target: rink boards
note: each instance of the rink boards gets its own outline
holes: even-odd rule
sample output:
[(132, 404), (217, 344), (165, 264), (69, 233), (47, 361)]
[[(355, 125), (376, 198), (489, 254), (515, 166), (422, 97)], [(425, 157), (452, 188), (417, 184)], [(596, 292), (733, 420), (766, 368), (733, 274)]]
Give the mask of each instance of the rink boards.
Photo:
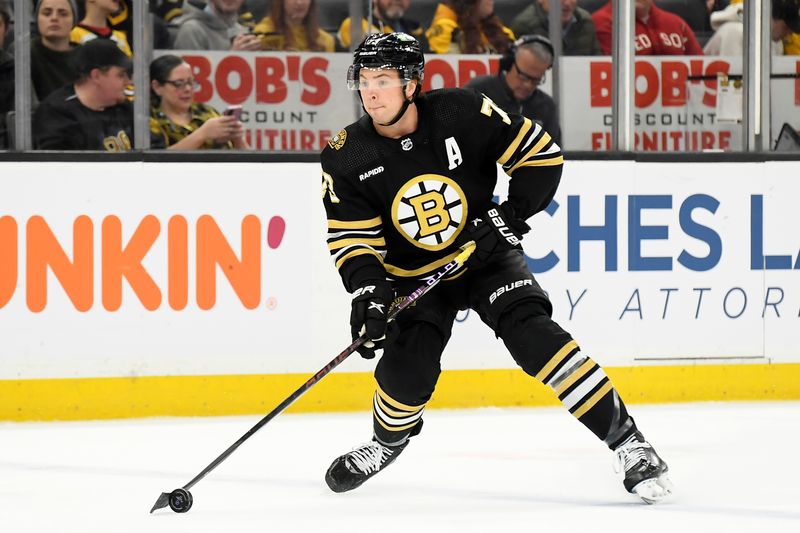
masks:
[[(327, 254), (318, 165), (307, 163), (0, 163), (0, 420), (74, 419), (268, 412), (348, 344), (349, 301)], [(800, 214), (794, 205), (800, 194), (800, 164), (794, 162), (661, 164), (626, 161), (567, 161), (560, 191), (546, 212), (535, 216), (524, 246), (528, 262), (555, 305), (554, 318), (578, 340), (584, 351), (603, 364), (629, 402), (655, 402), (739, 399), (800, 399)], [(444, 372), (431, 407), (555, 404), (549, 392), (517, 369), (501, 344), (474, 314), (461, 313), (442, 363)], [(374, 364), (354, 356), (291, 408), (299, 411), (368, 410), (374, 385), (370, 372)]]

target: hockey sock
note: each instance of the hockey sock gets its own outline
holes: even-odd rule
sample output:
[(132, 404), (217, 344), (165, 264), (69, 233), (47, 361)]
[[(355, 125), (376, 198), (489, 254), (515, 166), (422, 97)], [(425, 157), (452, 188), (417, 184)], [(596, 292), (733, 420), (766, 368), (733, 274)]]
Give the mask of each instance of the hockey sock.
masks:
[(589, 357), (582, 354), (576, 342), (572, 339), (556, 353), (536, 375), (536, 378), (552, 388), (560, 400), (573, 415), (613, 450), (636, 430), (635, 424), (616, 390), (601, 367)]
[(422, 416), (425, 405), (413, 406), (404, 404), (392, 398), (378, 386), (374, 395), (373, 406), (374, 434), (377, 441), (387, 446), (398, 446), (404, 444), (410, 436), (418, 434), (422, 424)]

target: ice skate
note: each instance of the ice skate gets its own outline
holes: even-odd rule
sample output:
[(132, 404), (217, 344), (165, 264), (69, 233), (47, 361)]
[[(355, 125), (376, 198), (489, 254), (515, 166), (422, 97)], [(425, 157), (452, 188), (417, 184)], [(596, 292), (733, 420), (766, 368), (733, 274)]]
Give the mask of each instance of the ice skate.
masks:
[(624, 486), (627, 491), (638, 496), (645, 502), (649, 504), (657, 503), (672, 493), (673, 486), (667, 475), (668, 471), (668, 466), (658, 455), (652, 446), (645, 439), (641, 433), (637, 431), (619, 446), (615, 449), (615, 472), (624, 471)]
[(335, 459), (326, 473), (325, 480), (331, 490), (338, 493), (349, 491), (358, 487), (368, 479), (373, 476), (393, 462), (407, 445), (408, 441), (401, 445), (392, 447), (383, 445), (373, 440)]

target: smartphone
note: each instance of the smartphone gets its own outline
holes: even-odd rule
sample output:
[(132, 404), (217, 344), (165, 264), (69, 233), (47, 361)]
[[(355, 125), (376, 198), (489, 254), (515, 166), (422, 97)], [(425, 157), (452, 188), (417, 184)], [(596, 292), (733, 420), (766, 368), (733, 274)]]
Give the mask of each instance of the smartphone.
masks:
[(242, 106), (238, 105), (232, 105), (225, 109), (223, 114), (226, 116), (234, 116), (237, 120), (241, 120)]

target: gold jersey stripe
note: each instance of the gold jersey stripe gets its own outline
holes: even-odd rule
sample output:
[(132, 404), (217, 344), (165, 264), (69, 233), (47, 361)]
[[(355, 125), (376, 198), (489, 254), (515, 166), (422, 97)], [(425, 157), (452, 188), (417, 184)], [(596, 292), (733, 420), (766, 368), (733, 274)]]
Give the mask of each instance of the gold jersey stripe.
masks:
[(542, 136), (539, 140), (517, 163), (511, 167), (508, 172), (509, 174), (515, 170), (532, 157), (538, 155), (541, 151), (552, 139), (550, 135), (544, 131)]
[(413, 414), (419, 411), (424, 408), (424, 405), (418, 406), (410, 406), (402, 403), (392, 398), (386, 393), (381, 389), (380, 385), (376, 384), (376, 390), (382, 400), (393, 407), (399, 409), (411, 412), (408, 414)]
[(389, 264), (384, 265), (388, 273), (400, 277), (417, 277), (422, 274), (430, 273), (439, 268), (452, 261), (461, 251), (458, 250), (438, 260), (413, 270), (408, 270)]
[(591, 359), (587, 359), (583, 364), (566, 379), (556, 388), (554, 390), (559, 396), (579, 379), (596, 366), (596, 362)]
[(608, 381), (596, 392), (577, 410), (573, 414), (576, 418), (580, 418), (582, 416), (587, 412), (601, 399), (610, 391), (614, 388), (611, 382), (612, 381)]
[(532, 125), (531, 120), (526, 117), (516, 137), (497, 161), (502, 166), (509, 160), (520, 144), (531, 127)]
[(346, 239), (338, 240), (328, 244), (328, 249), (332, 251), (352, 245), (361, 244), (367, 246), (372, 246), (385, 247), (385, 239), (383, 238), (362, 239), (356, 238)]
[(578, 348), (578, 344), (575, 340), (571, 340), (561, 348), (535, 376), (537, 380), (544, 382), (545, 378), (554, 370), (556, 366), (562, 362), (562, 360), (574, 350)]
[(347, 221), (343, 221), (332, 219), (327, 220), (328, 229), (368, 229), (382, 224), (382, 220), (381, 217), (374, 217), (376, 218), (365, 220)]
[(381, 255), (375, 251), (371, 249), (367, 248), (359, 248), (346, 254), (336, 261), (335, 265), (338, 270), (342, 265), (348, 260), (361, 255), (369, 254), (375, 256), (382, 264), (383, 260)]
[[(563, 156), (559, 155), (558, 157), (554, 158), (528, 161), (519, 165), (515, 168), (529, 167), (546, 166), (552, 166), (561, 165), (564, 163)], [(508, 172), (511, 174), (511, 171)]]

